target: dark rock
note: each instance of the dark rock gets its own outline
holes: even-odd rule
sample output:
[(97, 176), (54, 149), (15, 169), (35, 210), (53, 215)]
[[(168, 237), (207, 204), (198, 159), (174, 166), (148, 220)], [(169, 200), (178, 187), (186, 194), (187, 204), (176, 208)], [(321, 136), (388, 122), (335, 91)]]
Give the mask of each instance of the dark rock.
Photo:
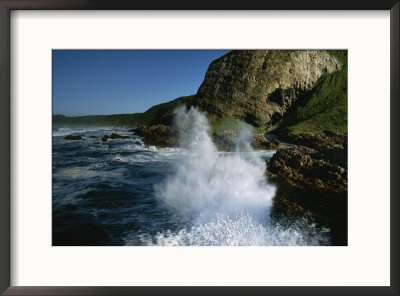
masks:
[(173, 127), (162, 125), (153, 125), (151, 126), (142, 126), (134, 129), (134, 133), (139, 136), (143, 138), (143, 142), (149, 145), (153, 145), (159, 147), (168, 147), (177, 146), (178, 142), (177, 132), (175, 128)]
[[(304, 212), (309, 211), (322, 223), (328, 225), (336, 235), (334, 238), (334, 244), (342, 245), (347, 243), (347, 160), (345, 166), (342, 166), (342, 162), (335, 161), (325, 156), (328, 150), (320, 151), (305, 147), (295, 147), (286, 149), (279, 149), (267, 163), (267, 174), (270, 180), (277, 185), (277, 190), (275, 198), (276, 203), (286, 206), (287, 210), (297, 212)], [(343, 148), (340, 152), (338, 149), (335, 153), (340, 154), (347, 154)]]
[(118, 134), (114, 133), (112, 133), (110, 137), (110, 139), (127, 139), (131, 137), (128, 136), (122, 136)]
[(82, 136), (80, 135), (75, 136), (73, 135), (69, 135), (65, 137), (64, 138), (64, 139), (69, 140), (82, 140)]
[(142, 146), (142, 143), (138, 141), (136, 141), (135, 144), (139, 146)]
[(96, 136), (91, 136), (88, 138), (99, 138)]
[(347, 134), (336, 134), (330, 131), (325, 131), (320, 133), (312, 134), (306, 134), (302, 133), (298, 134), (294, 134), (287, 130), (282, 130), (279, 135), (283, 138), (292, 143), (305, 146), (316, 149), (338, 147), (347, 147)]
[(341, 165), (347, 167), (347, 150), (348, 152), (347, 143), (347, 134), (337, 134), (329, 131), (325, 131), (322, 133), (318, 133), (313, 135), (309, 134), (293, 134), (285, 130), (280, 132), (280, 136), (289, 142), (294, 144), (301, 145), (315, 149), (321, 152), (325, 158)]
[(109, 138), (110, 139), (127, 139), (131, 137), (127, 136), (122, 136), (115, 133), (112, 133), (110, 136), (106, 135), (103, 136), (102, 139), (103, 142), (107, 142)]
[(280, 145), (280, 141), (276, 139), (269, 141), (269, 144), (268, 144), (271, 150), (272, 149), (277, 149)]
[(268, 141), (263, 134), (258, 134), (253, 136), (252, 145), (255, 149), (266, 149), (268, 142)]
[(140, 127), (129, 130), (130, 132), (134, 132), (137, 135), (141, 137), (143, 137), (148, 133), (148, 129), (150, 129), (146, 126), (140, 126)]
[(324, 192), (329, 191), (337, 193), (347, 190), (347, 169), (329, 161), (321, 158), (320, 152), (306, 147), (293, 147), (295, 148), (279, 149), (269, 161), (268, 164), (268, 174), (272, 179), (275, 178), (283, 179), (288, 183), (304, 191), (319, 191)]
[(259, 149), (274, 150), (278, 148), (280, 144), (279, 140), (273, 139), (275, 140), (268, 141), (264, 135), (260, 134), (253, 136), (252, 147), (253, 145), (254, 149)]

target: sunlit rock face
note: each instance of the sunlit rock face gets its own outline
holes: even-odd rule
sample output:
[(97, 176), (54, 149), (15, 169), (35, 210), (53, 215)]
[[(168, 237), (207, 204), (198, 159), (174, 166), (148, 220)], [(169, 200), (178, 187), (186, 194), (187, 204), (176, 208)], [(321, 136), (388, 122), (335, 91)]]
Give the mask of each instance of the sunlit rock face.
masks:
[(279, 120), (296, 100), (305, 93), (313, 88), (321, 76), (341, 69), (342, 65), (329, 51), (319, 50), (246, 50), (244, 51), (233, 51), (216, 60), (210, 64), (204, 80), (195, 97), (194, 104), (207, 111), (211, 117), (220, 118), (231, 116), (245, 121), (256, 126), (268, 126)]

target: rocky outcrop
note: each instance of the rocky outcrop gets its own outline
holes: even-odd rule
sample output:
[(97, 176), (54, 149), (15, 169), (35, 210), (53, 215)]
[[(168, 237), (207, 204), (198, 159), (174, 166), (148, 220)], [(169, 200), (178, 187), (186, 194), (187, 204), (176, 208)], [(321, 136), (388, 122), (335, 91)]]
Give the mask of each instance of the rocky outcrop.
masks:
[(208, 112), (211, 117), (222, 118), (229, 116), (243, 120), (255, 126), (270, 126), (285, 114), (289, 107), (303, 94), (313, 88), (320, 77), (324, 74), (339, 70), (343, 66), (336, 58), (327, 51), (319, 50), (242, 50), (240, 51), (233, 51), (214, 61), (210, 64), (204, 80), (195, 97), (193, 104)]
[(142, 126), (132, 130), (137, 135), (143, 138), (143, 142), (149, 145), (153, 145), (159, 147), (166, 147), (177, 146), (178, 142), (177, 137), (177, 130), (173, 127), (162, 125), (154, 125), (150, 126)]
[(67, 140), (82, 140), (82, 136), (80, 135), (75, 135), (77, 136), (71, 135), (67, 135), (69, 136), (65, 136), (64, 139)]
[(266, 137), (262, 134), (258, 134), (254, 136), (252, 141), (252, 145), (254, 149), (270, 150), (274, 150), (278, 148), (280, 144), (279, 140), (275, 139), (270, 141), (266, 139)]
[(291, 132), (287, 130), (282, 130), (279, 135), (280, 137), (285, 139), (289, 142), (305, 146), (316, 149), (327, 148), (332, 148), (338, 146), (347, 147), (347, 133), (334, 133), (330, 131), (324, 131), (320, 133), (310, 134), (300, 133), (296, 134)]
[(313, 191), (320, 193), (330, 192), (335, 193), (343, 192), (347, 190), (347, 169), (341, 166), (327, 160), (321, 152), (310, 148), (302, 147), (293, 147), (295, 148), (282, 149), (278, 150), (268, 163), (268, 174), (271, 179), (279, 179), (283, 180), (288, 184), (306, 192)]
[(110, 136), (106, 135), (103, 136), (101, 140), (103, 141), (101, 142), (106, 142), (110, 139), (127, 139), (131, 137), (127, 136), (122, 136), (118, 134), (114, 133), (113, 132)]
[(286, 133), (281, 135), (284, 139), (291, 143), (304, 146), (315, 149), (322, 153), (324, 158), (347, 168), (347, 146), (348, 138), (347, 134), (336, 134), (332, 132), (328, 131), (323, 131), (325, 132), (314, 134), (298, 134)]
[(140, 137), (144, 137), (147, 133), (149, 128), (147, 127), (149, 126), (139, 126), (138, 128), (134, 128), (129, 130), (129, 132), (133, 132), (134, 133), (138, 136)]
[[(332, 148), (324, 147), (324, 150), (317, 150), (305, 147), (294, 147), (286, 149), (279, 149), (267, 163), (267, 173), (271, 181), (277, 185), (277, 189), (275, 201), (280, 207), (284, 206), (288, 210), (292, 212), (310, 212), (316, 217), (318, 221), (330, 227), (332, 232), (333, 244), (342, 245), (347, 244), (347, 151), (343, 148)], [(335, 153), (337, 157), (332, 157)]]

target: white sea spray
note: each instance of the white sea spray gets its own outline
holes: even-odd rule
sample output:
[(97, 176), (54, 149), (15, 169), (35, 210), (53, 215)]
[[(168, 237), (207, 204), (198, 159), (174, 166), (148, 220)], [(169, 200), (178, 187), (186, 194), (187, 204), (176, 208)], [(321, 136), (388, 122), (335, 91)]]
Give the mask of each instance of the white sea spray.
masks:
[(193, 219), (196, 224), (208, 222), (218, 214), (230, 215), (242, 211), (260, 219), (267, 219), (269, 210), (275, 191), (275, 187), (267, 183), (265, 175), (265, 161), (255, 157), (245, 157), (240, 153), (224, 154), (218, 152), (210, 137), (208, 124), (206, 116), (192, 107), (188, 112), (184, 109), (179, 110), (176, 116), (176, 122), (179, 132), (180, 146), (187, 151), (181, 161), (176, 163), (175, 173), (164, 182), (155, 186), (156, 197), (170, 209), (178, 215)]

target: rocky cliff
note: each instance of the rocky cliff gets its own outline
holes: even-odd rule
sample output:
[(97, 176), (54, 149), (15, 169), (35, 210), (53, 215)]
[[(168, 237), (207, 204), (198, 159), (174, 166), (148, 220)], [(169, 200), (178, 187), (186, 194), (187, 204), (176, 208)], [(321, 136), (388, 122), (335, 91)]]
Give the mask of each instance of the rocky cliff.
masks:
[(320, 50), (242, 50), (231, 52), (211, 63), (205, 77), (192, 103), (207, 112), (211, 118), (224, 118), (230, 116), (244, 121), (258, 127), (269, 127), (281, 118), (299, 97), (313, 89), (322, 75), (342, 69), (342, 64), (340, 60), (328, 51)]

